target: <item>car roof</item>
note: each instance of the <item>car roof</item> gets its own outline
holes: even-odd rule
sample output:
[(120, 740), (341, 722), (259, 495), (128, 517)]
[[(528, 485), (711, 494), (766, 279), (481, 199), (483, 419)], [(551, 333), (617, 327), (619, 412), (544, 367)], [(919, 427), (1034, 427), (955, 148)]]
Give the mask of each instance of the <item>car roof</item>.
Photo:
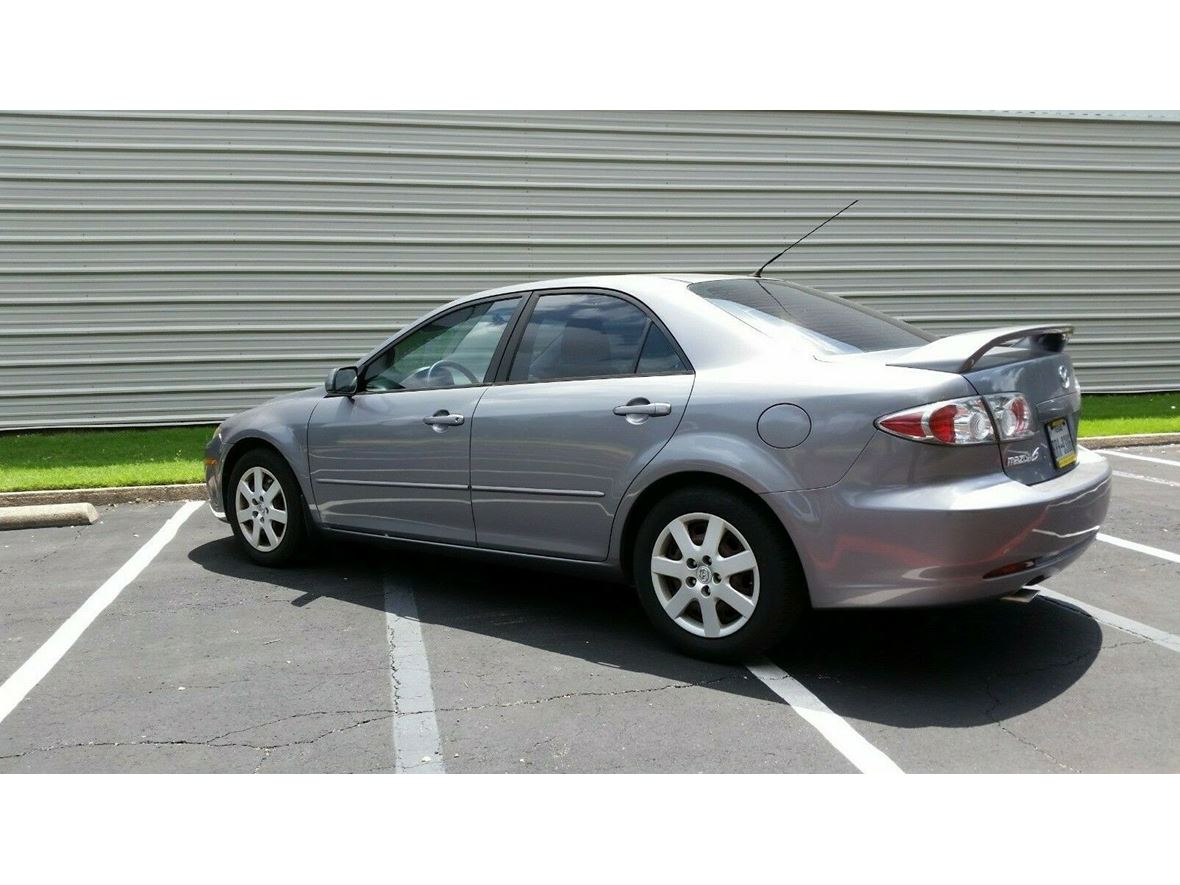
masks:
[(742, 275), (705, 274), (697, 273), (648, 273), (637, 274), (590, 275), (575, 277), (556, 278), (525, 282), (483, 291), (457, 299), (455, 304), (470, 299), (542, 289), (573, 288), (598, 288), (617, 289), (633, 294), (640, 295), (661, 283), (673, 282), (685, 285), (713, 280), (742, 278)]

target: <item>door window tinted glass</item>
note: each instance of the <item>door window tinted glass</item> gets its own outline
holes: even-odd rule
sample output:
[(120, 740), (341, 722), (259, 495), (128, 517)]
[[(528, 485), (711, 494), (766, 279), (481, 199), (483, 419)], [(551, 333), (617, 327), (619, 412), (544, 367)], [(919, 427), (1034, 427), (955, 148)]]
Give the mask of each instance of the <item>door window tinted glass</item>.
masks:
[(807, 346), (821, 353), (867, 352), (922, 345), (934, 340), (934, 336), (894, 318), (830, 294), (773, 280), (744, 278), (695, 283), (689, 289), (724, 310), (769, 334), (803, 341)]
[(415, 331), (379, 356), (366, 367), (362, 389), (372, 391), (450, 387), (484, 383), (495, 350), (521, 298), (515, 297), (471, 305), (448, 312)]
[(532, 381), (624, 375), (635, 373), (650, 322), (644, 311), (622, 299), (595, 293), (567, 293), (541, 296), (538, 300), (525, 329), (509, 373), (509, 381)]
[(668, 336), (657, 326), (653, 323), (650, 327), (640, 357), (638, 365), (638, 373), (643, 374), (678, 372), (688, 371)]

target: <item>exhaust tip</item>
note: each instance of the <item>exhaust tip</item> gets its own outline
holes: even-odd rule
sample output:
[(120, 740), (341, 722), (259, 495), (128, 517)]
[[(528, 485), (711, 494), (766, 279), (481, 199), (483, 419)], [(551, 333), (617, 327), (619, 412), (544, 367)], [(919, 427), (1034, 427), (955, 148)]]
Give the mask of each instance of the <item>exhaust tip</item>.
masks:
[(1039, 589), (1034, 586), (1027, 586), (1013, 593), (1000, 598), (1005, 601), (1026, 604), (1030, 602), (1037, 597), (1039, 593)]

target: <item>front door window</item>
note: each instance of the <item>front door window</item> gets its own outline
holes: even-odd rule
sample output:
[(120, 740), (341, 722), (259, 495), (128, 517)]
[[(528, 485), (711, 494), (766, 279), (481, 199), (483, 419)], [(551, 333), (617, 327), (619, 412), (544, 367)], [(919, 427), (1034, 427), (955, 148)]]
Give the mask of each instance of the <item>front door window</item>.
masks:
[(520, 296), (494, 301), (482, 302), (450, 311), (416, 330), (368, 364), (362, 380), (361, 391), (443, 388), (484, 384), (497, 346), (520, 301)]

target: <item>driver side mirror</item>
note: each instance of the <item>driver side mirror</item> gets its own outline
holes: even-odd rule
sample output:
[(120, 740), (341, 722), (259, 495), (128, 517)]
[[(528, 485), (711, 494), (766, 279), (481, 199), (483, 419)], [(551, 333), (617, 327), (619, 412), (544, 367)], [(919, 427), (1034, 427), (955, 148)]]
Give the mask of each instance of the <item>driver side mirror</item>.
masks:
[(328, 395), (335, 396), (352, 396), (357, 392), (359, 379), (357, 368), (352, 365), (331, 370), (325, 382), (325, 388)]

